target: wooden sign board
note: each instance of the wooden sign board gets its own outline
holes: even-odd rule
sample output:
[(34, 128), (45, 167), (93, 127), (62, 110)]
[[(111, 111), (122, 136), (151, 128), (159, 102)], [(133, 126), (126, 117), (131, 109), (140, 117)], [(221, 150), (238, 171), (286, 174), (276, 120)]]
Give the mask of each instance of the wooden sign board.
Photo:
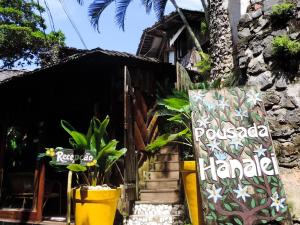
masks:
[(52, 161), (56, 165), (67, 165), (75, 163), (78, 163), (82, 165), (86, 165), (94, 160), (95, 158), (91, 152), (87, 150), (84, 151), (83, 154), (76, 154), (76, 152), (72, 149), (56, 148), (55, 151), (55, 155)]
[(263, 105), (261, 93), (253, 88), (231, 88), (231, 89), (209, 90), (211, 91), (197, 90), (188, 91), (192, 110), (192, 123), (194, 143), (198, 174), (203, 204), (206, 208), (204, 218), (207, 224), (234, 225), (245, 225), (260, 224), (275, 221), (279, 223), (289, 223), (288, 208), (286, 204), (286, 196), (279, 175), (279, 170), (266, 117), (266, 112)]

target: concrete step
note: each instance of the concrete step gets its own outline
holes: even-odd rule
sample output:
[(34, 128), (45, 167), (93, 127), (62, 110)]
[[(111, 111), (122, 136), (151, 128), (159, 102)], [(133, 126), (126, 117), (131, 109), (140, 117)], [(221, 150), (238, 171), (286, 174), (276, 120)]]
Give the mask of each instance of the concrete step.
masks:
[(176, 146), (168, 146), (162, 147), (159, 151), (160, 154), (177, 154), (179, 153), (178, 146), (174, 145)]
[(179, 160), (179, 155), (177, 154), (156, 154), (155, 158), (155, 162), (170, 162), (168, 161), (178, 162)]
[(163, 171), (178, 171), (180, 169), (180, 165), (178, 161), (170, 161), (166, 162), (155, 162), (151, 164), (150, 165), (150, 171), (158, 171), (156, 172)]
[(153, 180), (148, 180), (144, 183), (146, 183), (146, 189), (151, 189), (168, 188), (178, 188), (179, 186), (179, 180), (177, 179), (155, 179)]
[(170, 178), (171, 179), (179, 179), (179, 171), (172, 171), (158, 172), (152, 171), (154, 172), (145, 172), (145, 181), (151, 180), (164, 179)]
[(140, 190), (140, 200), (143, 201), (160, 202), (171, 203), (175, 203), (180, 201), (180, 194), (178, 189), (156, 189), (152, 190)]

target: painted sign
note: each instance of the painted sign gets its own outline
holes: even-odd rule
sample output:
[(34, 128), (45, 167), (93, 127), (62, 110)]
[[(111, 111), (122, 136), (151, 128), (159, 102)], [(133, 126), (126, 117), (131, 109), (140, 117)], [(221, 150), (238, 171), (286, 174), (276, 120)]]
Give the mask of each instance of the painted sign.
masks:
[(205, 217), (207, 224), (245, 225), (266, 223), (270, 221), (289, 222), (288, 211), (285, 194), (282, 183), (278, 175), (279, 170), (266, 117), (266, 113), (263, 105), (261, 93), (253, 88), (231, 88), (231, 89), (209, 90), (211, 91), (197, 90), (188, 91), (192, 110), (192, 121), (194, 145), (203, 204), (206, 208)]
[(67, 165), (71, 164), (76, 163), (83, 165), (87, 165), (89, 163), (93, 162), (94, 158), (94, 157), (90, 151), (86, 150), (81, 154), (80, 154), (76, 152), (72, 149), (56, 148), (54, 152), (53, 153), (53, 163), (57, 165)]

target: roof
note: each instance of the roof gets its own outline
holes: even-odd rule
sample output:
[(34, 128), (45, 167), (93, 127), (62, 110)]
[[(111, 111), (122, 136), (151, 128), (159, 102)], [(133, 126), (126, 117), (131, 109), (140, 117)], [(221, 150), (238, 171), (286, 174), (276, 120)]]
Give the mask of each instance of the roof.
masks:
[(18, 70), (0, 70), (0, 84), (2, 84), (22, 77), (26, 77), (33, 74), (54, 68), (63, 66), (73, 62), (77, 62), (81, 60), (92, 61), (97, 61), (98, 64), (103, 63), (112, 62), (113, 64), (136, 65), (140, 64), (152, 66), (155, 65), (161, 65), (172, 66), (169, 64), (163, 63), (156, 59), (148, 57), (138, 56), (129, 53), (116, 51), (104, 50), (100, 48), (89, 50), (83, 50), (78, 53), (72, 55), (64, 58), (60, 62), (45, 66), (32, 71)]
[[(175, 28), (179, 28), (184, 25), (183, 24), (182, 20), (179, 15), (178, 12), (172, 12), (172, 13), (166, 16), (160, 21), (156, 22), (153, 26), (148, 28), (144, 30), (138, 47), (137, 54), (138, 55), (146, 55), (150, 50), (155, 37), (161, 37), (163, 38), (167, 33), (169, 31)], [(205, 16), (204, 12), (181, 9), (184, 14), (185, 15), (188, 22), (195, 22), (200, 24), (200, 23), (203, 19)]]
[(15, 77), (21, 76), (26, 72), (28, 71), (24, 70), (14, 70), (6, 69), (8, 70), (3, 69), (5, 70), (0, 70), (0, 84), (8, 81), (14, 78)]

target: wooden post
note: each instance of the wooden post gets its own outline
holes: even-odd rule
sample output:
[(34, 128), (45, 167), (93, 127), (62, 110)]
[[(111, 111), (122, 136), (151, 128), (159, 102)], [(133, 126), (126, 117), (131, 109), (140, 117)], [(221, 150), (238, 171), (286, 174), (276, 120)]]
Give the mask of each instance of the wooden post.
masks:
[(136, 174), (137, 174), (135, 149), (134, 138), (134, 123), (133, 112), (134, 96), (133, 89), (131, 85), (131, 80), (129, 72), (126, 65), (124, 68), (124, 143), (127, 149), (127, 152), (124, 159), (124, 167), (125, 165), (124, 177), (125, 185), (124, 183), (125, 193), (125, 208), (124, 206), (125, 213), (129, 215), (131, 209), (133, 204), (134, 200), (136, 200), (136, 182), (137, 178)]

